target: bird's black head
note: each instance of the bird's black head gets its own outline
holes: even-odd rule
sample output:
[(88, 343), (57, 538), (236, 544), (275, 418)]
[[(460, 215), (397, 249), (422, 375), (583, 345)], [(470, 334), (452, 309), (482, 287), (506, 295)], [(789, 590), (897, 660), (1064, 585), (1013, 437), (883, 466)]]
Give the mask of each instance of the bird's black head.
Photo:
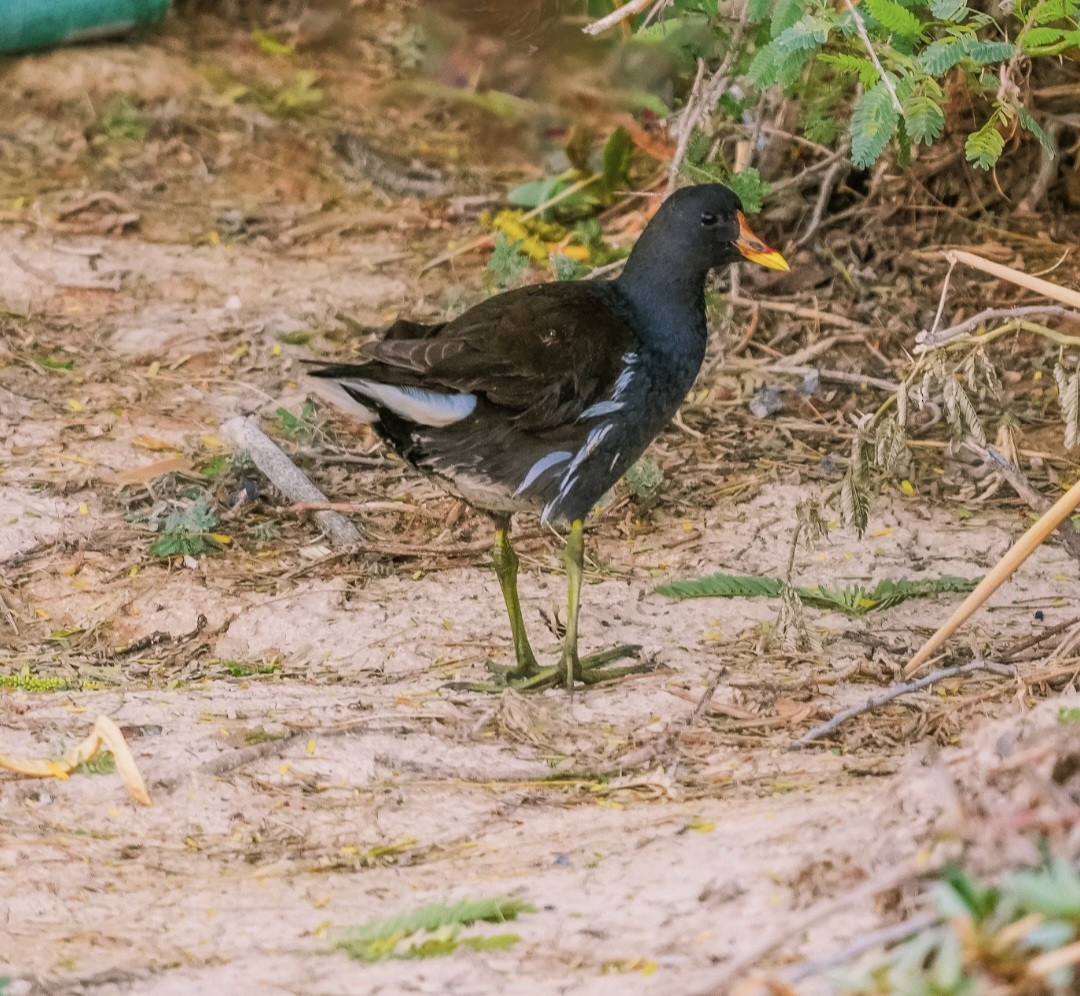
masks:
[(769, 247), (750, 230), (743, 213), (741, 201), (735, 193), (722, 184), (704, 184), (682, 188), (675, 192), (664, 202), (641, 236), (628, 263), (628, 271), (638, 270), (644, 262), (651, 271), (662, 271), (671, 277), (684, 274), (700, 279), (708, 270), (745, 259), (752, 261), (771, 269), (788, 270), (788, 265), (780, 254)]

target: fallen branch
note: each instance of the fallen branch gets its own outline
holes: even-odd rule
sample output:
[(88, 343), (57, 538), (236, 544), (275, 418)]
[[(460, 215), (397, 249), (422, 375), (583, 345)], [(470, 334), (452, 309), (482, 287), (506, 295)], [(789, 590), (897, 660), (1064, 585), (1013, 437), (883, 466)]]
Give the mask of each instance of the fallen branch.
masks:
[(939, 331), (921, 332), (916, 335), (914, 353), (924, 354), (965, 336), (989, 321), (1013, 319), (1036, 315), (1062, 317), (1080, 322), (1080, 312), (1053, 305), (1033, 305), (1013, 308), (993, 308), (987, 309), (958, 324)]
[(998, 655), (1002, 661), (1007, 663), (1017, 658), (1019, 654), (1053, 637), (1064, 633), (1080, 624), (1080, 616), (1065, 622), (1048, 628), (1011, 646)]
[[(1049, 510), (1051, 501), (1032, 487), (1023, 471), (994, 447), (983, 447), (972, 440), (967, 440), (964, 446), (998, 472), (1013, 489), (1032, 509), (1041, 514)], [(1080, 534), (1068, 516), (1057, 527), (1057, 533), (1062, 545), (1074, 558), (1080, 561)]]
[(1080, 479), (1018, 539), (974, 590), (920, 649), (903, 670), (902, 677), (908, 678), (920, 669), (940, 647), (995, 592), (1054, 530), (1080, 506)]
[[(227, 421), (222, 427), (223, 433), (232, 438), (238, 447), (248, 452), (256, 466), (278, 490), (294, 502), (313, 502), (326, 503), (327, 499), (259, 427), (254, 417), (237, 416)], [(361, 535), (354, 525), (336, 511), (324, 510), (315, 513), (315, 519), (333, 544), (340, 547), (358, 545), (361, 541)]]
[(828, 721), (812, 729), (790, 745), (788, 750), (799, 750), (816, 740), (833, 732), (849, 719), (877, 708), (902, 696), (919, 691), (941, 680), (980, 670), (987, 670), (999, 674), (1013, 676), (1013, 669), (1007, 666), (984, 660), (977, 660), (955, 667), (938, 669), (917, 680), (896, 685), (882, 693), (872, 696), (864, 702), (836, 714)]
[(946, 259), (950, 262), (960, 262), (1074, 308), (1080, 308), (1080, 291), (1058, 285), (1007, 266), (987, 260), (970, 252), (952, 249), (945, 252)]
[(628, 0), (628, 2), (618, 7), (611, 13), (585, 26), (582, 30), (589, 35), (597, 35), (616, 26), (626, 19), (639, 13), (651, 4), (658, 8), (667, 4), (670, 0)]

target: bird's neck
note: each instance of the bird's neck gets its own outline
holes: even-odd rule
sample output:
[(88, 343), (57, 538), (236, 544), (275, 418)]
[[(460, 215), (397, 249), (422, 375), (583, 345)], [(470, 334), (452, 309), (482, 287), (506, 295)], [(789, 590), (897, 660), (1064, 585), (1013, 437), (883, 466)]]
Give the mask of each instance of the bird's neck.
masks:
[(642, 320), (645, 330), (658, 348), (703, 354), (707, 332), (704, 289), (708, 270), (680, 267), (681, 262), (670, 257), (652, 259), (647, 246), (638, 244), (617, 282), (620, 291), (631, 303)]

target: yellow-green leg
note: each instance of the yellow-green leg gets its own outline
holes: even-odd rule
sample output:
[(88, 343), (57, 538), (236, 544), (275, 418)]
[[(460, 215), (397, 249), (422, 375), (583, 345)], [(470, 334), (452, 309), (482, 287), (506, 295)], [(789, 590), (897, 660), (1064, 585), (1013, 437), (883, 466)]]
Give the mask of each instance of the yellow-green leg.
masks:
[(509, 680), (527, 679), (537, 674), (540, 668), (529, 643), (522, 615), (517, 586), (519, 561), (509, 538), (509, 524), (497, 527), (495, 537), (494, 566), (506, 605), (511, 627), (517, 666), (505, 674)]
[(563, 555), (567, 578), (567, 618), (560, 662), (556, 667), (539, 669), (534, 675), (524, 681), (517, 683), (517, 687), (526, 688), (544, 687), (553, 684), (561, 678), (565, 683), (568, 690), (572, 690), (575, 679), (588, 685), (647, 670), (649, 665), (641, 664), (620, 668), (603, 670), (604, 666), (618, 659), (636, 656), (641, 648), (635, 645), (624, 645), (580, 659), (578, 655), (578, 621), (584, 572), (584, 547), (583, 524), (580, 519), (572, 523)]

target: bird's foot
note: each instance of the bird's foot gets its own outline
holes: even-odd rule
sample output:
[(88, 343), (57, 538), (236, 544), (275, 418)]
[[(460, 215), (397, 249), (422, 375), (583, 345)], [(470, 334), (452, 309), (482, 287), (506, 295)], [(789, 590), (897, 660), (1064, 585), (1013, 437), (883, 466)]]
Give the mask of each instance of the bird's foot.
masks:
[(626, 644), (580, 658), (575, 655), (565, 655), (558, 665), (540, 669), (534, 674), (512, 682), (510, 686), (519, 690), (547, 688), (566, 684), (567, 669), (571, 667), (574, 679), (588, 686), (619, 679), (628, 675), (652, 670), (652, 663), (648, 661), (616, 668), (606, 667), (613, 662), (622, 659), (638, 657), (642, 648), (638, 645)]
[[(542, 689), (566, 685), (567, 660), (565, 656), (556, 666), (541, 667), (534, 661), (524, 661), (512, 668), (502, 668), (489, 664), (494, 679), (487, 682), (453, 682), (452, 688), (471, 691), (495, 693), (511, 688), (521, 691)], [(575, 681), (587, 686), (620, 679), (628, 675), (647, 672), (653, 670), (653, 663), (649, 661), (613, 668), (606, 666), (618, 660), (639, 657), (642, 647), (626, 644), (580, 658), (570, 657)]]

